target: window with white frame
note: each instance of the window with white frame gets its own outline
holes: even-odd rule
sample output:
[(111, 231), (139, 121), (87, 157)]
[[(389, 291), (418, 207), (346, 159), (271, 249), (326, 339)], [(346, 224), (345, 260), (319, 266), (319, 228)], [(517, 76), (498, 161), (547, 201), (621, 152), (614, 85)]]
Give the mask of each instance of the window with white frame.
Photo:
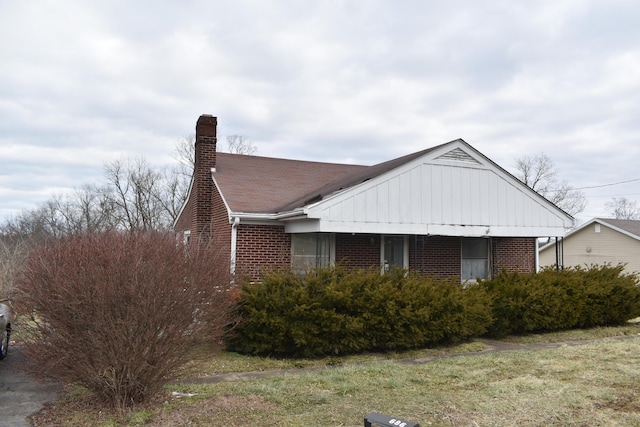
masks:
[(298, 234), (292, 234), (291, 238), (292, 242), (291, 249), (292, 247), (292, 269), (297, 272), (304, 272), (314, 268), (321, 268), (328, 267), (334, 260), (334, 242), (333, 235), (329, 233), (302, 233)]
[(406, 236), (398, 235), (384, 235), (381, 240), (382, 242), (381, 254), (383, 271), (390, 271), (393, 267), (402, 268), (408, 268), (408, 248)]
[(461, 281), (474, 281), (480, 279), (490, 279), (490, 239), (486, 238), (461, 238)]

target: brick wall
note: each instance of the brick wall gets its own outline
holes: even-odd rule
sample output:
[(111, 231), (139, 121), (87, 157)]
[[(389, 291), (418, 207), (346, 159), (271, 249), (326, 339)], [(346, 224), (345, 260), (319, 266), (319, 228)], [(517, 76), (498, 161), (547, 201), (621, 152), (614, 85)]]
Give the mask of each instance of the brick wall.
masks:
[(380, 235), (364, 234), (337, 234), (335, 238), (336, 253), (335, 256), (336, 261), (347, 267), (358, 268), (368, 268), (373, 266), (380, 267), (381, 251), (380, 246), (381, 244)]
[(535, 272), (536, 239), (532, 238), (497, 238), (493, 240), (493, 274), (496, 275), (504, 269), (509, 272), (528, 273)]
[(237, 232), (236, 259), (236, 274), (240, 276), (249, 276), (254, 279), (258, 279), (264, 271), (275, 269), (282, 267), (288, 268), (291, 264), (291, 235), (284, 232), (284, 226), (253, 225), (240, 223), (238, 227)]
[[(291, 239), (282, 226), (249, 225), (239, 224), (236, 258), (236, 273), (258, 279), (265, 270), (281, 267), (290, 268), (291, 260)], [(410, 236), (408, 241), (409, 247), (409, 268), (441, 279), (447, 279), (461, 276), (461, 237), (429, 236)], [(348, 268), (361, 268), (380, 267), (380, 236), (369, 234), (336, 234), (335, 240), (336, 261)], [(504, 269), (511, 272), (529, 273), (535, 271), (535, 238), (493, 238), (493, 275)]]
[(454, 277), (459, 277), (461, 273), (461, 241), (459, 237), (434, 236), (410, 236), (409, 241), (409, 269), (414, 270), (443, 279)]

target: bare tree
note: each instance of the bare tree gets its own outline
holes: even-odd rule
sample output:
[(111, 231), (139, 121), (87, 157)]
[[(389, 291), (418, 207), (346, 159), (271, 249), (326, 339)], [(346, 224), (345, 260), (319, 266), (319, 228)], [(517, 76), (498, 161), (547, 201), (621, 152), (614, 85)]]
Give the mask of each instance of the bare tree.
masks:
[[(105, 165), (105, 182), (101, 185), (85, 184), (65, 195), (54, 195), (34, 209), (25, 211), (20, 215), (0, 224), (0, 235), (17, 236), (37, 241), (87, 232), (95, 232), (113, 229), (149, 229), (161, 230), (170, 228), (177, 218), (187, 198), (195, 161), (195, 135), (184, 136), (177, 143), (173, 158), (177, 161), (173, 166), (164, 168), (154, 168), (143, 158), (118, 160)], [(253, 154), (257, 149), (245, 136), (231, 135), (226, 138), (229, 151), (238, 154)]]
[(0, 234), (5, 238), (25, 240), (36, 242), (59, 237), (86, 232), (104, 231), (113, 228), (117, 225), (113, 219), (114, 207), (108, 195), (108, 188), (87, 184), (67, 194), (55, 194), (34, 209), (25, 211), (20, 215), (9, 219), (0, 226)]
[(516, 160), (516, 177), (532, 189), (571, 215), (575, 216), (584, 210), (586, 206), (586, 199), (584, 193), (575, 189), (566, 181), (560, 181), (558, 177), (558, 171), (553, 162), (547, 155), (541, 153), (532, 157), (528, 156), (524, 156)]
[[(195, 162), (195, 134), (190, 134), (181, 138), (177, 143), (173, 158), (179, 163), (180, 168), (190, 176), (193, 170)], [(225, 137), (227, 145), (225, 151), (234, 154), (253, 155), (257, 150), (257, 148), (251, 140), (245, 136), (241, 135), (229, 135)]]
[(174, 169), (179, 171), (184, 175), (190, 178), (193, 172), (195, 161), (195, 134), (190, 134), (183, 137), (177, 141), (173, 157), (178, 162)]
[(624, 197), (617, 198), (613, 196), (612, 200), (606, 203), (605, 206), (608, 210), (608, 213), (616, 219), (636, 220), (640, 219), (640, 208), (637, 207), (636, 201), (631, 201)]
[(175, 168), (162, 169), (162, 179), (159, 188), (159, 192), (157, 198), (159, 204), (170, 227), (177, 219), (188, 196), (189, 187), (191, 178), (183, 173), (180, 168)]
[(36, 242), (57, 237), (63, 234), (59, 226), (59, 219), (54, 207), (56, 203), (55, 196), (33, 209), (24, 211), (20, 215), (7, 219), (5, 223), (0, 227), (0, 234), (6, 239), (32, 241)]
[(154, 169), (142, 158), (132, 160), (128, 159), (115, 161), (105, 165), (105, 174), (110, 200), (114, 207), (115, 221), (121, 229), (140, 230), (163, 229), (168, 228), (171, 224), (171, 218), (164, 209), (166, 205), (162, 191), (164, 175), (159, 171)]
[(0, 299), (11, 298), (17, 271), (24, 261), (28, 252), (28, 246), (25, 241), (11, 239), (3, 235), (0, 239)]
[(253, 144), (247, 137), (240, 135), (229, 135), (226, 137), (227, 143), (227, 149), (229, 153), (247, 155), (251, 155), (255, 153), (257, 149)]

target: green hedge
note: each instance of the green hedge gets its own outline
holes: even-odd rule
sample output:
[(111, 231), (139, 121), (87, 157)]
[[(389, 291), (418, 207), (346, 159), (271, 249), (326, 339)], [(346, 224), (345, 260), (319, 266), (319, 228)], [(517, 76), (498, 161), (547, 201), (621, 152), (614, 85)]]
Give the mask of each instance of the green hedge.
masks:
[(301, 277), (290, 272), (276, 272), (266, 275), (261, 283), (245, 283), (241, 289), (238, 309), (242, 320), (227, 341), (229, 350), (250, 354), (313, 357), (372, 351), (382, 351), (429, 347), (445, 343), (453, 343), (484, 335), (498, 337), (515, 334), (623, 324), (630, 319), (640, 316), (640, 289), (635, 275), (623, 274), (623, 266), (606, 265), (562, 270), (548, 269), (529, 275), (502, 272), (495, 279), (466, 287), (457, 280), (443, 281), (402, 271), (380, 274), (379, 270), (346, 270), (340, 267), (314, 270)]
[(443, 343), (455, 342), (483, 334), (492, 321), (488, 296), (481, 287), (466, 288), (453, 281), (439, 281), (400, 270), (380, 275), (379, 270), (347, 270), (338, 267), (314, 270), (303, 276), (298, 276), (290, 272), (277, 272), (266, 275), (261, 283), (247, 283), (242, 287), (239, 308), (243, 320), (228, 341), (228, 349), (251, 354), (267, 354), (312, 357), (382, 350), (394, 350), (432, 346)]
[(492, 311), (495, 321), (488, 329), (488, 336), (499, 337), (514, 334), (600, 326), (620, 325), (633, 318), (640, 316), (640, 289), (635, 275), (622, 273), (624, 266), (603, 265), (586, 268), (578, 267), (562, 270), (546, 269), (536, 274), (524, 275), (503, 272), (492, 280), (480, 283), (492, 299)]

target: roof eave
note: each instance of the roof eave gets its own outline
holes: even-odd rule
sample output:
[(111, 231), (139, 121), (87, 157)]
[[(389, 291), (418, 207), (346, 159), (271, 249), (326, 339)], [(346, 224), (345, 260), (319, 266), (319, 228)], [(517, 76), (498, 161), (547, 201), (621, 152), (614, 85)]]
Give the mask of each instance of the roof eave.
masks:
[(292, 220), (303, 219), (307, 217), (305, 212), (301, 209), (285, 212), (268, 213), (246, 212), (230, 212), (229, 216), (232, 223), (235, 218), (237, 218), (242, 222), (262, 222), (267, 221), (274, 222)]

